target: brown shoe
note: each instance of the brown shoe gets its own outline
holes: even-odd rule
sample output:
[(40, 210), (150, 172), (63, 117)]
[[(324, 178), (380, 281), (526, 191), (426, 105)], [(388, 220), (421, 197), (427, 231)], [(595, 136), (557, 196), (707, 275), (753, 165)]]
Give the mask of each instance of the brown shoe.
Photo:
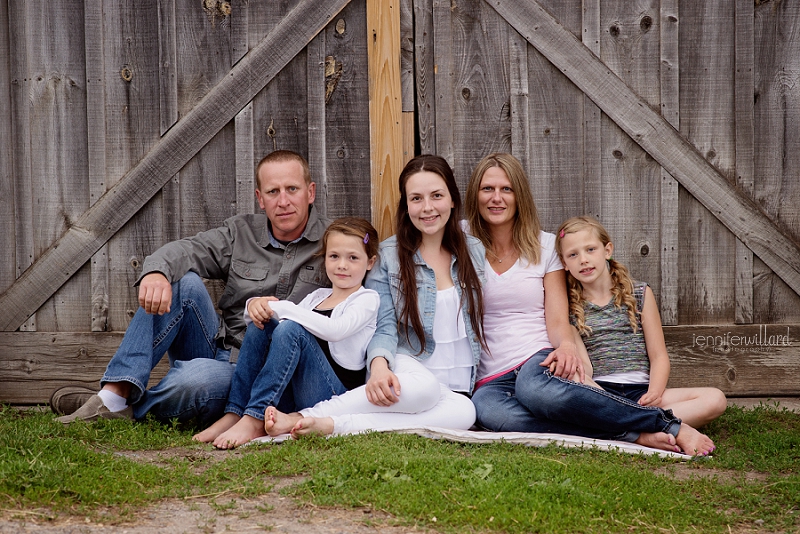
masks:
[(73, 413), (86, 403), (91, 396), (95, 395), (97, 391), (83, 386), (73, 385), (69, 385), (60, 388), (54, 391), (50, 399), (50, 406), (53, 412), (59, 415), (68, 415)]
[(99, 419), (124, 419), (133, 420), (133, 411), (131, 406), (128, 406), (123, 410), (119, 412), (112, 412), (104, 405), (102, 399), (96, 394), (89, 398), (87, 402), (72, 414), (56, 418), (56, 420), (64, 424), (69, 424), (77, 420), (89, 422)]

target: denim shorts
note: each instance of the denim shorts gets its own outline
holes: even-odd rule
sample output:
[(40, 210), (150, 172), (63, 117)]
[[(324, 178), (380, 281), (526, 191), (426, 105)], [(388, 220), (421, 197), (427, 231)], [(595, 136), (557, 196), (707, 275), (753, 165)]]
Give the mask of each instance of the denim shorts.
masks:
[(625, 384), (602, 381), (596, 381), (597, 384), (610, 393), (623, 397), (633, 402), (638, 402), (641, 397), (648, 391), (649, 384)]

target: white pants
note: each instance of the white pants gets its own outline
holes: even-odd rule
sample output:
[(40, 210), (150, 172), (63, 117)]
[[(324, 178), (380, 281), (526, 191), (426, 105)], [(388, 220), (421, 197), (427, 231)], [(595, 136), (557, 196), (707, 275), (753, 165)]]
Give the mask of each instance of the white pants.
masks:
[(380, 406), (370, 403), (366, 398), (365, 386), (361, 386), (309, 408), (299, 411), (305, 417), (331, 417), (334, 423), (333, 435), (352, 434), (372, 430), (391, 430), (404, 428), (437, 427), (461, 430), (467, 430), (474, 424), (476, 417), (475, 409), (470, 399), (463, 395), (454, 392), (438, 382), (435, 376), (420, 362), (409, 356), (397, 354), (394, 372), (400, 382), (401, 390), (398, 402), (390, 406)]

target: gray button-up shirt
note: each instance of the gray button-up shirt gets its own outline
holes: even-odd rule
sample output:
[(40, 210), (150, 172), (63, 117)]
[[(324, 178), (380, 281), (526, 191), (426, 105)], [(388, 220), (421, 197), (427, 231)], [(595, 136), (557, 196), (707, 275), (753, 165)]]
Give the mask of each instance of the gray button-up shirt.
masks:
[(274, 239), (269, 230), (267, 217), (263, 213), (234, 216), (226, 220), (221, 227), (203, 232), (191, 237), (168, 243), (144, 260), (142, 273), (136, 283), (140, 282), (142, 277), (151, 272), (162, 272), (172, 284), (191, 270), (203, 278), (224, 280), (226, 285), (218, 304), (222, 317), (217, 338), (223, 340), (226, 347), (240, 347), (245, 328), (243, 312), (247, 298), (257, 296), (272, 296), (297, 303), (315, 289), (331, 286), (324, 268), (324, 256), (314, 257), (319, 248), (321, 238), (330, 221), (318, 217), (312, 205), (305, 231), (299, 239), (285, 245)]

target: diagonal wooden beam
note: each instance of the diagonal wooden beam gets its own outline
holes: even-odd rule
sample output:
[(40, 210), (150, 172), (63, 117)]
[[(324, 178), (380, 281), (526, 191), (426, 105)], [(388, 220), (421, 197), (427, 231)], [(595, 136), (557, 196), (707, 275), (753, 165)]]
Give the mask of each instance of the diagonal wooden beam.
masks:
[(800, 248), (796, 242), (782, 231), (761, 207), (720, 174), (688, 141), (617, 76), (595, 55), (567, 30), (535, 0), (486, 0), (490, 5), (533, 46), (590, 98), (605, 113), (637, 143), (664, 167), (667, 171), (798, 294), (800, 294)]
[(303, 0), (252, 50), (181, 120), (171, 128), (140, 162), (90, 208), (80, 216), (64, 234), (0, 296), (0, 331), (15, 330), (31, 315), (137, 212), (242, 109), (348, 4), (350, 0)]

